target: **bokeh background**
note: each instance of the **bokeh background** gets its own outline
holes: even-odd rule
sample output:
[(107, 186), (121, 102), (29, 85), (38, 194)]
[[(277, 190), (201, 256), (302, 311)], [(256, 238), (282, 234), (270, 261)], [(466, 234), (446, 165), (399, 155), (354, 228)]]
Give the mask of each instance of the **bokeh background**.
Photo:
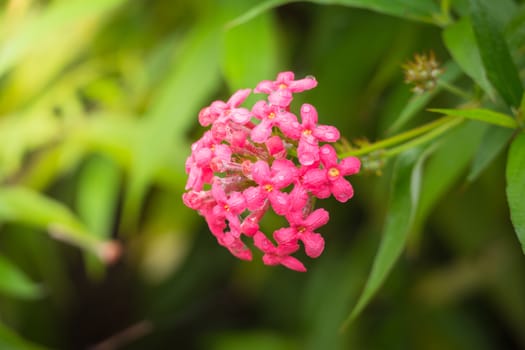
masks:
[[(422, 104), (413, 106), (413, 94), (403, 80), (402, 65), (418, 53), (432, 52), (445, 65), (452, 60), (442, 40), (443, 26), (468, 12), (468, 1), (397, 1), (386, 11), (372, 0), (365, 6), (351, 6), (353, 1), (319, 1), (307, 2), (223, 0), (5, 0), (0, 2), (0, 311), (0, 349), (273, 349), (525, 349), (525, 261), (511, 225), (504, 193), (504, 152), (476, 178), (467, 182), (468, 168), (484, 131), (479, 124), (447, 134), (447, 152), (430, 165), (442, 187), (417, 229), (410, 235), (406, 250), (377, 295), (345, 332), (338, 331), (363, 289), (381, 238), (393, 162), (379, 162), (377, 169), (352, 177), (356, 197), (344, 205), (331, 199), (321, 202), (330, 212), (331, 222), (320, 230), (327, 242), (324, 254), (316, 260), (304, 259), (309, 272), (301, 274), (281, 267), (265, 267), (257, 254), (253, 262), (240, 262), (218, 245), (200, 216), (183, 206), (181, 199), (185, 183), (184, 162), (189, 153), (189, 145), (204, 132), (197, 122), (198, 110), (217, 99), (226, 100), (238, 88), (254, 87), (262, 79), (273, 79), (279, 71), (292, 70), (299, 77), (314, 75), (319, 87), (296, 97), (293, 109), (308, 101), (318, 108), (321, 123), (336, 125), (346, 139), (374, 141), (432, 120), (437, 116), (424, 110), (430, 107), (453, 108), (460, 102), (456, 95), (437, 89)], [(102, 241), (111, 239), (122, 243), (122, 256), (110, 265), (95, 257)], [(502, 23), (525, 16), (521, 2), (503, 1), (513, 11), (495, 13)], [(468, 76), (449, 68), (445, 71), (458, 86), (477, 91)], [(515, 52), (519, 61), (524, 36), (516, 29)], [(391, 128), (401, 115), (410, 115), (410, 120), (397, 130)], [(431, 2), (436, 15), (424, 15)], [(454, 171), (447, 171), (448, 162), (454, 163)], [(250, 107), (258, 96), (246, 102)]]

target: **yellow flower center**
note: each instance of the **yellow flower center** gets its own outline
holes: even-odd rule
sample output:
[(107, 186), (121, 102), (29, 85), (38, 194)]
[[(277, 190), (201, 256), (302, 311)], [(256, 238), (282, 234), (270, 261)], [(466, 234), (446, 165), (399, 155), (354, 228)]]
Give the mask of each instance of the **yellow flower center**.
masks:
[(274, 119), (276, 115), (274, 115), (276, 114), (272, 112), (268, 115), (268, 119)]
[(226, 204), (222, 207), (224, 207), (225, 211), (230, 211), (230, 206), (227, 204)]
[(336, 168), (330, 168), (328, 171), (328, 175), (331, 177), (335, 177), (339, 176), (340, 173), (338, 169)]
[(263, 188), (268, 192), (274, 191), (273, 190), (273, 186), (270, 184), (266, 184), (268, 185), (264, 185)]
[(279, 89), (286, 89), (287, 87), (287, 85), (283, 83), (282, 82), (279, 86)]
[(306, 130), (303, 130), (302, 134), (305, 136), (310, 136), (312, 134), (312, 130), (308, 129), (304, 129)]

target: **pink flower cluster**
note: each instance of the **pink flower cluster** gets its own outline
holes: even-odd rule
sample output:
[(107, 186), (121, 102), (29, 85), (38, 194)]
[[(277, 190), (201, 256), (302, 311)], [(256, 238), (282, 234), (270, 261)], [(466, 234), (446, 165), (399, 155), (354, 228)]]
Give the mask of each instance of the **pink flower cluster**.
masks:
[[(220, 245), (224, 246), (235, 256), (244, 260), (252, 260), (252, 250), (242, 241), (247, 237), (253, 239), (253, 245), (263, 252), (263, 262), (268, 265), (282, 265), (296, 271), (306, 271), (304, 265), (292, 255), (300, 249), (299, 241), (303, 244), (307, 257), (316, 258), (323, 252), (325, 243), (323, 237), (315, 231), (329, 221), (329, 214), (325, 209), (313, 207), (315, 198), (326, 198), (332, 195), (340, 202), (345, 202), (353, 196), (353, 187), (343, 176), (355, 174), (360, 170), (359, 158), (351, 157), (339, 160), (335, 150), (329, 143), (336, 142), (340, 136), (338, 129), (332, 126), (318, 124), (318, 113), (311, 104), (303, 104), (300, 110), (301, 122), (290, 110), (293, 94), (314, 88), (318, 82), (312, 77), (295, 80), (293, 72), (281, 72), (275, 81), (261, 81), (253, 92), (267, 94), (269, 98), (257, 102), (250, 110), (240, 106), (251, 93), (251, 89), (239, 90), (227, 102), (216, 101), (199, 112), (199, 121), (202, 126), (212, 126), (193, 146), (186, 163), (186, 171), (189, 175), (183, 200), (187, 206), (199, 212), (206, 220), (210, 230)], [(289, 226), (276, 230), (271, 240), (260, 228), (260, 221), (270, 208), (277, 214), (286, 218)]]

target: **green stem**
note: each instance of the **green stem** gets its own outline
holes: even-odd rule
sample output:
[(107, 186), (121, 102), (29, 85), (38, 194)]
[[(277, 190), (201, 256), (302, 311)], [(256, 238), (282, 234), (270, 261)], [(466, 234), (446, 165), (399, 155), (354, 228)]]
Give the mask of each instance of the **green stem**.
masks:
[(384, 158), (388, 158), (403, 152), (404, 151), (416, 147), (420, 145), (428, 142), (436, 138), (444, 133), (448, 130), (458, 125), (465, 120), (462, 118), (455, 118), (427, 133), (422, 136), (405, 143), (397, 147), (388, 150), (383, 154)]
[(437, 84), (444, 89), (450, 92), (455, 95), (467, 100), (471, 100), (472, 96), (466, 92), (459, 88), (447, 82), (442, 80), (438, 80)]
[(425, 133), (429, 131), (437, 128), (457, 118), (452, 116), (445, 116), (427, 124), (421, 126), (386, 139), (366, 146), (362, 148), (355, 150), (346, 151), (338, 155), (342, 158), (353, 156), (358, 156), (368, 154), (374, 151), (386, 148), (400, 143), (404, 141), (408, 140)]

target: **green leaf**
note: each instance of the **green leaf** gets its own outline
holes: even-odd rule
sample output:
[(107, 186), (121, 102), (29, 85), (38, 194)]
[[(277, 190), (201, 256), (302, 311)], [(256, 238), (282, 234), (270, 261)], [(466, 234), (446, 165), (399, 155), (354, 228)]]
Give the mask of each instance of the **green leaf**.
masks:
[(5, 187), (0, 189), (0, 222), (10, 221), (28, 225), (49, 231), (49, 233), (53, 238), (65, 241), (87, 250), (91, 251), (103, 259), (108, 247), (106, 242), (90, 233), (72, 212), (65, 206), (59, 202), (55, 201), (27, 188), (19, 187)]
[(506, 192), (511, 216), (511, 220), (524, 252), (525, 253), (525, 133), (520, 133), (513, 141), (509, 150), (506, 169)]
[[(120, 173), (114, 162), (107, 158), (102, 156), (95, 156), (87, 161), (81, 172), (79, 179), (76, 204), (77, 210), (80, 217), (89, 229), (89, 232), (102, 239), (110, 239), (117, 206), (120, 187)], [(95, 277), (101, 277), (103, 272), (103, 266), (98, 259), (88, 256), (86, 259), (87, 268), (91, 275)]]
[(420, 152), (416, 150), (411, 150), (400, 155), (394, 167), (394, 173), (391, 185), (391, 192), (386, 221), (383, 231), (381, 243), (373, 264), (372, 270), (369, 276), (363, 291), (356, 305), (344, 323), (342, 327), (346, 328), (351, 321), (355, 319), (368, 303), (384, 281), (394, 264), (401, 254), (410, 231), (419, 198), (419, 192), (420, 180), (422, 172), (420, 167), (414, 165)]
[(426, 164), (425, 175), (423, 179), (420, 200), (414, 226), (414, 230), (417, 234), (420, 228), (438, 201), (450, 188), (465, 170), (471, 161), (479, 146), (482, 136), (486, 129), (487, 125), (471, 121), (460, 126), (443, 137), (439, 143), (439, 147)]
[[(178, 168), (183, 173), (185, 156), (184, 152), (169, 152), (174, 149), (179, 150), (190, 149), (186, 142), (186, 133), (197, 119), (198, 111), (218, 85), (220, 76), (219, 56), (220, 30), (220, 19), (223, 17), (219, 15), (212, 20), (203, 20), (196, 25), (188, 36), (181, 50), (181, 54), (170, 72), (167, 72), (163, 85), (153, 100), (151, 108), (139, 128), (138, 138), (133, 145), (133, 156), (130, 176), (126, 188), (122, 220), (125, 232), (132, 232), (135, 227), (146, 191), (153, 177), (164, 164), (174, 160), (179, 164)], [(175, 155), (175, 160), (169, 158)], [(184, 187), (182, 182), (179, 187)]]
[(488, 80), (481, 58), (479, 50), (476, 43), (476, 39), (469, 18), (464, 18), (447, 27), (443, 32), (443, 40), (448, 50), (456, 62), (466, 74), (470, 77), (492, 98), (494, 98), (493, 88)]
[(0, 349), (27, 350), (46, 350), (47, 348), (34, 344), (30, 342), (23, 338), (0, 322)]
[[(436, 88), (421, 95), (413, 95), (412, 97), (405, 106), (393, 124), (388, 130), (389, 134), (399, 131), (407, 123), (421, 111), (438, 93), (442, 91), (443, 88), (438, 85)], [(452, 61), (444, 65), (445, 72), (439, 79), (443, 81), (449, 83), (455, 80), (460, 76), (461, 72), (458, 66)]]
[(471, 10), (472, 24), (477, 43), (486, 72), (489, 80), (500, 95), (509, 106), (518, 107), (520, 103), (523, 92), (523, 88), (517, 68), (511, 56), (508, 45), (497, 22), (492, 16), (488, 9), (482, 0), (471, 0)]
[(467, 177), (467, 182), (473, 182), (485, 170), (504, 148), (508, 143), (513, 134), (513, 131), (504, 128), (496, 127), (490, 127), (485, 133), (474, 159), (469, 173)]
[[(238, 89), (254, 87), (261, 80), (268, 79), (276, 74), (278, 64), (277, 59), (277, 42), (273, 39), (278, 36), (273, 17), (271, 13), (267, 13), (245, 24), (227, 30), (224, 36), (224, 47), (221, 64), (226, 78), (231, 90), (234, 91)], [(251, 48), (248, 50), (241, 49), (247, 47)], [(257, 37), (257, 41), (252, 39)]]
[[(440, 12), (439, 8), (432, 0), (308, 0), (304, 2), (310, 2), (322, 5), (340, 5), (361, 8), (385, 14), (429, 23), (433, 23), (437, 22), (435, 18)], [(298, 2), (298, 0), (269, 0), (261, 2), (227, 24), (230, 28), (244, 23), (273, 8), (290, 3)]]
[(518, 126), (516, 120), (509, 116), (501, 113), (486, 109), (428, 109), (432, 112), (440, 113), (451, 116), (463, 117), (463, 118), (481, 121), (503, 127), (515, 129)]
[(68, 26), (82, 19), (86, 19), (92, 16), (98, 16), (112, 10), (117, 6), (124, 2), (124, 0), (101, 0), (81, 1), (78, 0), (74, 1), (66, 1), (54, 2), (35, 18), (28, 22), (28, 25), (18, 30), (11, 36), (4, 39), (3, 45), (0, 51), (0, 76), (15, 65), (23, 56), (29, 54), (35, 42), (39, 42), (51, 35), (55, 35)]
[(44, 294), (41, 286), (30, 280), (23, 271), (22, 271), (10, 261), (6, 258), (0, 255), (0, 293), (13, 297), (23, 299), (35, 299), (40, 297)]
[(525, 7), (521, 6), (518, 11), (515, 12), (512, 18), (505, 27), (505, 34), (509, 44), (511, 50), (519, 50), (521, 46), (525, 43)]

